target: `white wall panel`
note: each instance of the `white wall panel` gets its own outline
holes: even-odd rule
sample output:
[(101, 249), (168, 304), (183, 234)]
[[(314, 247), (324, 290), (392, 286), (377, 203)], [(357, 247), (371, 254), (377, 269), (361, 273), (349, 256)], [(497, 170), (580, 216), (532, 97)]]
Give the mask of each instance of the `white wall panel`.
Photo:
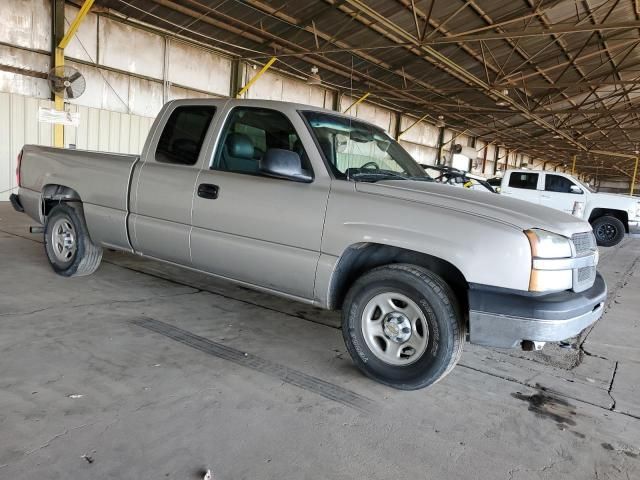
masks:
[[(403, 133), (401, 138), (412, 143), (433, 147), (437, 146), (439, 132), (437, 127), (428, 123), (423, 121), (415, 125), (405, 133)], [(403, 131), (410, 127), (417, 119), (410, 117), (402, 116), (401, 121), (401, 131)]]
[[(334, 92), (326, 90), (320, 86), (310, 85), (299, 79), (288, 77), (269, 71), (263, 74), (250, 88), (245, 95), (245, 98), (254, 99), (259, 99), (278, 100), (311, 105), (323, 108), (331, 108), (334, 96)], [(243, 82), (245, 84), (257, 74), (258, 70), (248, 69)]]
[(420, 164), (433, 165), (436, 163), (437, 155), (437, 149), (428, 146), (420, 145), (401, 140), (400, 139), (400, 143), (414, 159)]
[(168, 100), (180, 99), (197, 98), (211, 98), (215, 95), (209, 95), (201, 92), (188, 89), (171, 85), (169, 88), (168, 96)]
[(155, 117), (163, 106), (163, 91), (162, 84), (139, 78), (129, 77), (129, 105), (131, 114), (148, 117)]
[[(395, 113), (387, 109), (372, 104), (364, 101), (354, 106), (346, 113), (361, 119), (367, 121), (376, 125), (393, 135), (395, 127)], [(346, 95), (342, 95), (340, 103), (340, 111), (343, 112), (359, 99), (357, 97), (353, 97)]]
[(50, 93), (49, 87), (47, 81), (43, 79), (20, 75), (4, 71), (0, 71), (0, 92), (12, 93), (36, 97), (45, 99), (49, 97)]
[(17, 48), (13, 48), (8, 46), (0, 45), (0, 62), (4, 65), (45, 73), (49, 72), (50, 66), (50, 56), (36, 52), (32, 52)]
[(228, 96), (230, 91), (231, 65), (231, 59), (217, 55), (203, 49), (188, 45), (181, 42), (169, 41), (169, 51), (167, 80), (172, 83), (177, 83), (183, 86), (218, 94)]
[(0, 0), (0, 41), (11, 44), (33, 49), (49, 51), (51, 47), (51, 0)]
[(99, 27), (99, 35), (100, 49), (98, 62), (102, 65), (125, 71), (159, 79), (163, 78), (164, 58), (164, 39), (160, 36), (100, 16)]
[[(97, 28), (98, 20), (97, 14), (89, 13), (84, 19), (80, 25), (78, 30), (65, 49), (65, 56), (68, 57), (91, 62), (97, 62), (98, 42)], [(65, 7), (65, 29), (67, 29), (78, 13), (79, 9), (73, 6), (67, 4)]]
[(80, 123), (78, 127), (65, 127), (65, 146), (75, 145), (76, 149), (81, 149), (130, 154), (140, 154), (154, 118), (152, 118), (80, 106), (72, 105), (69, 110), (80, 113)]
[[(282, 100), (283, 96), (283, 88), (284, 80), (282, 76), (267, 71), (255, 82), (245, 94), (245, 98), (254, 99)], [(258, 72), (258, 70), (247, 69), (247, 78), (252, 79)]]
[(17, 188), (15, 173), (17, 155), (26, 142), (41, 145), (51, 145), (53, 136), (53, 128), (51, 124), (44, 125), (38, 123), (38, 110), (40, 106), (51, 107), (52, 102), (45, 100), (6, 93), (0, 93), (0, 200), (7, 200), (10, 193)]

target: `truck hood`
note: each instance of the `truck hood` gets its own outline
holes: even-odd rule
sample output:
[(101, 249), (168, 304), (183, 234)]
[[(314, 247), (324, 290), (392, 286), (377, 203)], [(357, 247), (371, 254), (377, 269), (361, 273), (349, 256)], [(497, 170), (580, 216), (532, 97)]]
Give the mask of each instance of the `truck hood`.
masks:
[(518, 229), (524, 230), (532, 228), (538, 228), (569, 237), (575, 233), (591, 231), (591, 225), (585, 221), (563, 212), (533, 203), (511, 198), (502, 197), (498, 194), (454, 187), (433, 182), (428, 182), (404, 180), (385, 180), (372, 183), (364, 182), (356, 183), (356, 190), (362, 193), (378, 195), (452, 210), (470, 215), (483, 217), (488, 219), (510, 225)]

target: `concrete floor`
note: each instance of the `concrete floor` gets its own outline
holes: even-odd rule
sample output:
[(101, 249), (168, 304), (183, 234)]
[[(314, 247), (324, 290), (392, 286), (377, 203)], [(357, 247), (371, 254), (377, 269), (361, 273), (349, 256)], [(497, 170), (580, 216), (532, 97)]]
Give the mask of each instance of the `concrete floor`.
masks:
[(461, 362), (447, 378), (427, 391), (399, 392), (371, 382), (356, 371), (342, 343), (337, 314), (278, 299), (130, 255), (107, 252), (102, 266), (93, 276), (75, 279), (56, 277), (46, 262), (40, 235), (29, 235), (27, 216), (15, 214), (6, 203), (0, 205), (0, 479), (196, 479), (209, 467), (217, 479), (387, 479), (391, 478), (448, 479), (640, 479), (640, 355), (637, 345), (640, 322), (640, 240), (627, 240), (619, 246), (602, 252), (601, 269), (611, 290), (606, 314), (596, 327), (576, 341), (576, 349), (561, 349), (553, 345), (538, 353), (493, 350), (467, 345)]

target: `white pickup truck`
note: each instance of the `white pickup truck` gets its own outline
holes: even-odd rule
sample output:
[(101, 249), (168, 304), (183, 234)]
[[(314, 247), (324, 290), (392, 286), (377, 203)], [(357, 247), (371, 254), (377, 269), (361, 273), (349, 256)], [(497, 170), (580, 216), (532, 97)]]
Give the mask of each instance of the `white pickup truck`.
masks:
[(200, 99), (168, 102), (157, 117), (140, 157), (25, 145), (17, 168), (19, 192), (10, 197), (14, 207), (44, 225), (45, 253), (54, 271), (64, 277), (87, 275), (98, 269), (104, 247), (146, 256), (327, 309), (342, 309), (344, 340), (355, 363), (366, 375), (395, 388), (416, 389), (435, 383), (452, 369), (461, 356), (464, 339), (486, 346), (532, 349), (537, 342), (558, 341), (575, 336), (601, 317), (607, 292), (603, 278), (596, 272), (598, 252), (590, 225), (576, 217), (521, 201), (435, 183), (397, 142), (376, 126), (340, 114), (303, 105), (260, 100)]
[(588, 186), (570, 175), (561, 173), (529, 170), (507, 170), (503, 177), (501, 185), (501, 194), (507, 196), (514, 197), (566, 212), (589, 221), (593, 228), (598, 245), (610, 247), (620, 243), (626, 234), (640, 235), (640, 199), (628, 196), (595, 192)]

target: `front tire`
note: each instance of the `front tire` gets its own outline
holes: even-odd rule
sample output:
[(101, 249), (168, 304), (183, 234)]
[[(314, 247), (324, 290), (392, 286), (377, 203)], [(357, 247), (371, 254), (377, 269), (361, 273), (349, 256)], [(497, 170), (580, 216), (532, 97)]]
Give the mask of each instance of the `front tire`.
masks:
[(625, 235), (625, 227), (623, 222), (614, 216), (606, 215), (596, 219), (592, 222), (592, 226), (597, 243), (598, 246), (611, 247), (620, 243), (623, 239)]
[(52, 209), (46, 220), (44, 233), (46, 253), (51, 266), (56, 273), (62, 276), (68, 277), (89, 275), (99, 267), (103, 251), (101, 247), (93, 243), (89, 235), (81, 208), (76, 208), (67, 204), (61, 203)]
[(437, 275), (422, 267), (406, 264), (394, 264), (373, 269), (358, 279), (349, 291), (344, 303), (342, 318), (342, 331), (347, 349), (358, 368), (371, 378), (386, 385), (403, 390), (415, 390), (434, 384), (450, 372), (461, 356), (465, 333), (463, 321), (455, 295), (447, 283)]

